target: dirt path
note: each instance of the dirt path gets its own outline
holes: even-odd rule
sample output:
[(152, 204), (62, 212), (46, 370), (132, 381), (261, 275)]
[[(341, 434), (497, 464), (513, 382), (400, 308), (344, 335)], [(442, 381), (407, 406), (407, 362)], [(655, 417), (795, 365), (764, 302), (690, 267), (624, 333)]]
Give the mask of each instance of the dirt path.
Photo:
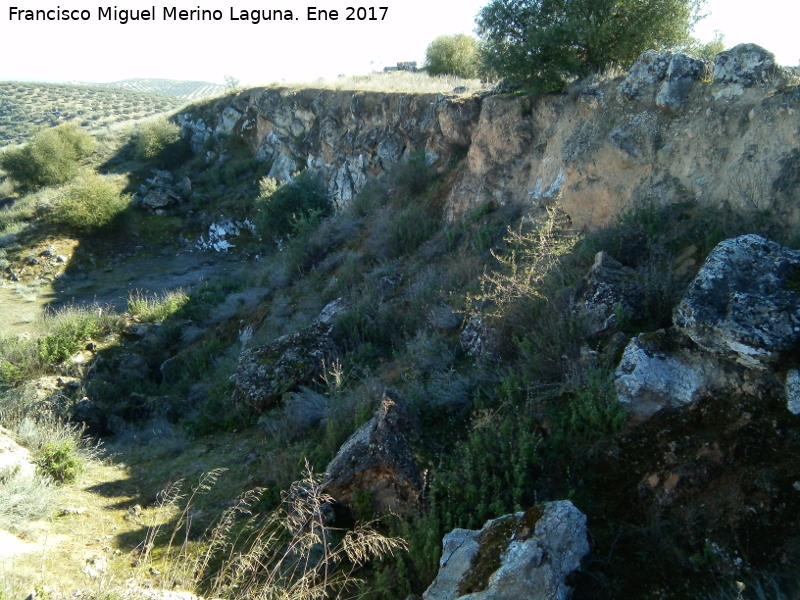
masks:
[[(77, 485), (58, 487), (57, 510), (51, 521), (31, 524), (23, 538), (0, 531), (0, 589), (14, 590), (20, 598), (32, 591), (32, 586), (46, 586), (61, 590), (96, 589), (126, 580), (131, 574), (130, 548), (119, 548), (119, 539), (137, 535), (142, 528), (141, 524), (126, 518), (125, 503), (133, 498), (125, 495), (129, 474), (123, 467), (113, 464), (91, 463)], [(113, 486), (119, 494), (102, 494), (97, 491), (98, 486), (107, 489)]]

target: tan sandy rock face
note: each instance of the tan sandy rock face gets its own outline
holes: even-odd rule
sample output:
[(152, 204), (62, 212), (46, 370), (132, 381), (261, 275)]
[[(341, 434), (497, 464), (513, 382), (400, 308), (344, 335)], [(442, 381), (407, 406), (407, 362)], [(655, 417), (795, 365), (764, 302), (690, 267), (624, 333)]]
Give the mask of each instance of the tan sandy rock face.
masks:
[(320, 90), (255, 90), (218, 104), (216, 118), (185, 116), (186, 126), (205, 136), (215, 118), (217, 130), (242, 135), (259, 159), (273, 162), (270, 176), (284, 179), (305, 166), (323, 170), (335, 203), (345, 206), (371, 178), (387, 171), (414, 152), (424, 152), (430, 162), (443, 165), (467, 152), (466, 164), (447, 199), (446, 215), (455, 220), (484, 202), (520, 202), (534, 207), (557, 199), (576, 226), (602, 226), (631, 206), (693, 200), (713, 206), (729, 205), (750, 210), (770, 210), (795, 223), (800, 217), (796, 203), (800, 162), (800, 97), (795, 76), (775, 66), (767, 51), (746, 43), (720, 55), (716, 67), (677, 54), (646, 52), (628, 74), (613, 79), (598, 77), (575, 83), (562, 94), (471, 97)]

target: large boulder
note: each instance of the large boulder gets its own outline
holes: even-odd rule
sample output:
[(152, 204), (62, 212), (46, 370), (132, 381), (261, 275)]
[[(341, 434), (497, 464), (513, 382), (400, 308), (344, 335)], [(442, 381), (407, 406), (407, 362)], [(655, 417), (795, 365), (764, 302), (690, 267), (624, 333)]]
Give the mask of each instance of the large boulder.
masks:
[(473, 600), (567, 600), (573, 592), (567, 582), (568, 575), (580, 567), (580, 562), (589, 551), (585, 516), (569, 501), (548, 502), (542, 509), (537, 508), (488, 521), (480, 531), (457, 529), (444, 537), (439, 574), (423, 595), (423, 600), (454, 600), (458, 598)]
[(704, 396), (724, 390), (752, 391), (752, 384), (745, 369), (718, 359), (699, 348), (689, 340), (671, 328), (641, 335), (631, 339), (624, 351), (615, 375), (615, 385), (620, 403), (628, 409), (632, 424), (643, 422), (662, 409), (687, 406)]
[(781, 363), (800, 341), (800, 252), (783, 247), (757, 235), (749, 234), (721, 242), (710, 254), (678, 306), (674, 318), (675, 327), (702, 348), (719, 356), (731, 359), (748, 368), (765, 371)]
[(620, 85), (619, 92), (622, 97), (630, 100), (638, 98), (648, 91), (652, 92), (664, 80), (672, 58), (671, 54), (667, 52), (645, 51), (633, 65), (625, 79)]
[(338, 502), (351, 507), (355, 492), (370, 492), (373, 497), (373, 508), (378, 512), (405, 512), (417, 503), (423, 488), (422, 476), (408, 437), (413, 431), (411, 420), (403, 405), (404, 401), (393, 390), (386, 390), (374, 416), (344, 443), (326, 469), (327, 475), (324, 484), (325, 490)]
[(776, 63), (774, 54), (755, 44), (745, 42), (717, 55), (715, 59), (714, 78), (714, 83), (733, 84), (745, 87), (753, 87), (760, 84), (768, 83), (782, 72)]
[(298, 389), (301, 385), (309, 383), (322, 373), (325, 364), (331, 364), (336, 354), (336, 348), (331, 336), (332, 324), (318, 321), (306, 328), (294, 333), (285, 335), (270, 343), (255, 349), (246, 349), (241, 353), (234, 378), (235, 386), (234, 397), (237, 402), (256, 412), (262, 412), (272, 407), (287, 392)]

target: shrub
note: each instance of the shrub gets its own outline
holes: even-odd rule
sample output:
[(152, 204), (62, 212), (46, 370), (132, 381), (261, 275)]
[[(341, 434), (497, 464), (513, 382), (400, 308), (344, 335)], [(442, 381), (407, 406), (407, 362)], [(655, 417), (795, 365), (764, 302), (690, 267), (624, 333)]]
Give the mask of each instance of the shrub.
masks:
[(83, 464), (76, 453), (76, 447), (73, 441), (69, 440), (63, 440), (59, 442), (52, 442), (47, 444), (40, 450), (38, 459), (40, 470), (54, 480), (61, 483), (73, 483), (83, 468)]
[(31, 476), (22, 473), (18, 470), (0, 472), (0, 528), (18, 533), (22, 530), (27, 523), (49, 517), (55, 505), (56, 499), (52, 482), (49, 478), (37, 475)]
[(487, 65), (500, 75), (542, 92), (560, 90), (570, 77), (587, 75), (615, 64), (626, 66), (635, 61), (642, 52), (650, 48), (674, 47), (686, 42), (704, 0), (643, 0), (632, 2), (621, 0), (492, 0), (480, 13), (477, 20), (478, 30), (483, 39)]
[(333, 207), (322, 180), (317, 174), (307, 170), (283, 185), (277, 186), (275, 181), (266, 178), (260, 183), (261, 192), (256, 201), (257, 214), (255, 220), (255, 225), (258, 232), (267, 239), (275, 241), (295, 235), (300, 229), (307, 230), (310, 221), (316, 221), (332, 213)]
[(56, 224), (70, 231), (78, 233), (93, 233), (108, 227), (123, 213), (130, 203), (130, 195), (121, 193), (120, 185), (108, 178), (91, 171), (84, 171), (73, 181), (59, 189), (55, 195), (54, 202), (50, 209), (50, 218)]
[(96, 143), (93, 137), (71, 124), (66, 124), (56, 128), (45, 130), (36, 135), (31, 142), (21, 147), (7, 150), (0, 155), (0, 166), (10, 178), (14, 180), (21, 189), (28, 190), (47, 186), (63, 184), (78, 175), (80, 162), (95, 151)]
[(157, 158), (170, 146), (177, 143), (181, 137), (181, 131), (179, 126), (170, 122), (165, 118), (158, 118), (144, 123), (138, 127), (134, 137), (134, 142), (137, 156), (141, 159), (149, 161)]
[(479, 68), (479, 47), (478, 42), (474, 37), (464, 34), (444, 35), (437, 38), (428, 46), (426, 51), (425, 68), (430, 75), (452, 75), (465, 78), (474, 78), (478, 76)]

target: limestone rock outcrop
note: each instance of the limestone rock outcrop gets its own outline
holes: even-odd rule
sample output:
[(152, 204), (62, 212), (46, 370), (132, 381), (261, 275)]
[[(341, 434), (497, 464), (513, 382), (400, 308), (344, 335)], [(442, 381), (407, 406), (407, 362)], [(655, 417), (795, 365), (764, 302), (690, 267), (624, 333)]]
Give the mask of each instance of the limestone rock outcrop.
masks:
[(488, 521), (480, 531), (456, 529), (444, 537), (439, 574), (423, 595), (423, 600), (516, 600), (522, 598), (529, 600), (567, 600), (573, 592), (567, 582), (568, 575), (580, 567), (580, 562), (589, 552), (585, 517), (569, 500), (546, 503), (542, 509), (538, 508)]
[(721, 53), (715, 58), (714, 79), (715, 83), (737, 84), (746, 87), (752, 87), (756, 85), (769, 83), (770, 79), (780, 75), (780, 69), (775, 60), (774, 54), (755, 44), (749, 43), (744, 43)]
[(326, 469), (327, 475), (324, 485), (325, 490), (337, 501), (351, 507), (355, 492), (369, 492), (373, 495), (374, 508), (378, 513), (395, 512), (404, 512), (416, 505), (423, 488), (422, 476), (408, 437), (413, 428), (402, 399), (393, 390), (386, 390), (372, 419), (355, 432), (341, 447)]

